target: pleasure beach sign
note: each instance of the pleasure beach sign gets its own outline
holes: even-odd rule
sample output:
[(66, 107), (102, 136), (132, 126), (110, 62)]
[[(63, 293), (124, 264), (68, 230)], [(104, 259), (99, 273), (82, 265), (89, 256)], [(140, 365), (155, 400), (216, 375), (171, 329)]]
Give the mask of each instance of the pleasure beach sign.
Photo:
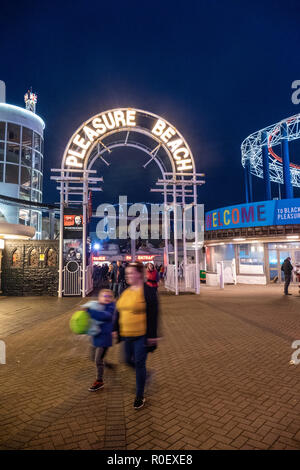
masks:
[(62, 164), (63, 168), (69, 168), (84, 169), (89, 156), (97, 143), (102, 142), (107, 137), (115, 133), (124, 131), (142, 133), (151, 137), (158, 145), (163, 147), (173, 163), (174, 169), (178, 172), (185, 172), (192, 173), (194, 170), (194, 160), (190, 149), (187, 143), (178, 130), (164, 119), (151, 113), (145, 111), (129, 108), (121, 108), (100, 113), (82, 124), (72, 136), (66, 148), (64, 155)]

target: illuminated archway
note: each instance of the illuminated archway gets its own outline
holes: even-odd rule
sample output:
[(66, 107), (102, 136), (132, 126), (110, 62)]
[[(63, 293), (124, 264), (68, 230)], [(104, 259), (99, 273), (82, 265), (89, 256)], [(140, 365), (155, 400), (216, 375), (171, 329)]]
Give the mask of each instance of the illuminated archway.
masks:
[(166, 120), (152, 113), (142, 110), (131, 108), (121, 108), (107, 111), (97, 114), (83, 123), (70, 138), (65, 150), (62, 161), (62, 169), (87, 169), (91, 167), (96, 158), (100, 157), (106, 152), (111, 152), (113, 148), (124, 146), (137, 148), (149, 154), (150, 160), (154, 160), (158, 165), (162, 173), (195, 173), (195, 165), (192, 153), (186, 141), (179, 131)]
[[(176, 226), (177, 211), (175, 207), (179, 203), (184, 209), (193, 207), (196, 215), (197, 197), (196, 186), (205, 183), (197, 178), (204, 175), (196, 172), (194, 159), (190, 148), (181, 133), (171, 124), (163, 118), (147, 111), (131, 108), (119, 108), (102, 112), (88, 119), (74, 132), (67, 145), (64, 152), (60, 169), (53, 169), (52, 172), (60, 172), (59, 176), (51, 177), (59, 183), (60, 197), (60, 240), (59, 263), (59, 296), (62, 297), (64, 280), (63, 251), (64, 212), (69, 203), (82, 204), (82, 264), (80, 278), (81, 285), (79, 289), (83, 297), (88, 293), (87, 285), (91, 277), (87, 269), (87, 250), (86, 252), (88, 194), (90, 190), (102, 190), (91, 186), (104, 179), (92, 176), (96, 171), (91, 169), (98, 157), (108, 164), (104, 157), (104, 153), (109, 153), (117, 147), (131, 147), (142, 151), (150, 157), (144, 166), (145, 169), (150, 162), (154, 161), (160, 169), (162, 176), (156, 183), (161, 188), (150, 190), (163, 193), (165, 213), (172, 206), (174, 211), (174, 227)], [(198, 218), (195, 214), (195, 263), (194, 270), (195, 288), (196, 294), (200, 292), (198, 242)], [(175, 282), (174, 290), (178, 295), (178, 252), (176, 230), (174, 229), (174, 265), (169, 267), (173, 269)], [(183, 238), (184, 266), (187, 266), (187, 249), (185, 232), (183, 228)], [(166, 244), (165, 249), (167, 264), (169, 259), (168, 254), (168, 240), (165, 236)], [(71, 201), (68, 196), (80, 196), (79, 201)], [(187, 198), (192, 198), (190, 204), (186, 204)], [(165, 235), (167, 232), (167, 226), (165, 221), (164, 225)], [(168, 195), (173, 199), (168, 203)]]

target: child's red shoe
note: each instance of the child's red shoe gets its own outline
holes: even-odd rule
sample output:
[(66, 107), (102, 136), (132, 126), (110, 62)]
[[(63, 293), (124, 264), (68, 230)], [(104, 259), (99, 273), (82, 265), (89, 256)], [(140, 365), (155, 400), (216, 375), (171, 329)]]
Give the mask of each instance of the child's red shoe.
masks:
[(88, 389), (91, 392), (93, 392), (98, 390), (102, 388), (103, 388), (104, 384), (103, 381), (95, 381), (93, 385)]

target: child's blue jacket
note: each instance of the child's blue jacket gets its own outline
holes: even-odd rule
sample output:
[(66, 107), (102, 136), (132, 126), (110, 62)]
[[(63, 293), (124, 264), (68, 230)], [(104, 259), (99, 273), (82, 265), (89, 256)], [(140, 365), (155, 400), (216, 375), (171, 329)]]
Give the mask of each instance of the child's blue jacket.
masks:
[(101, 331), (98, 335), (92, 337), (93, 347), (108, 347), (112, 346), (112, 335), (113, 319), (115, 308), (115, 303), (113, 302), (109, 304), (101, 304), (96, 301), (90, 301), (82, 307), (85, 307), (93, 320), (98, 323)]

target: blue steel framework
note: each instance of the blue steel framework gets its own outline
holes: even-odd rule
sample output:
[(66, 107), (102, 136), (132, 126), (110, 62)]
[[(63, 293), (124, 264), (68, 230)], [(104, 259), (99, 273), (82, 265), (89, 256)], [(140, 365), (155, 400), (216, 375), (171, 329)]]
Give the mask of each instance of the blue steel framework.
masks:
[[(256, 132), (250, 135), (243, 141), (241, 146), (242, 162), (245, 172), (245, 180), (246, 202), (253, 202), (252, 181), (252, 175), (265, 179), (265, 200), (271, 200), (271, 182), (275, 182), (280, 184), (284, 184), (284, 198), (293, 198), (293, 187), (300, 187), (300, 166), (290, 162), (289, 151), (289, 142), (300, 138), (300, 113)], [(281, 144), (282, 152), (282, 158), (277, 155), (273, 148)]]

